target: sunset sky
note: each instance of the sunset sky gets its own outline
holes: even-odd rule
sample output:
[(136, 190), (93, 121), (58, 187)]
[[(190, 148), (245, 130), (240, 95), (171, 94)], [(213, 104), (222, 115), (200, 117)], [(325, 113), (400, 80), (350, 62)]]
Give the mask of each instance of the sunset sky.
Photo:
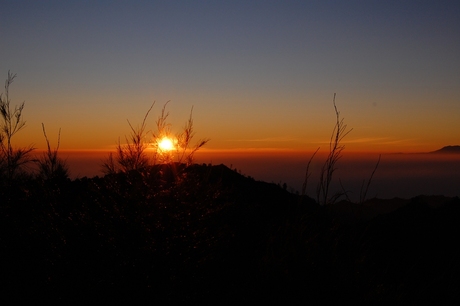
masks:
[(148, 128), (153, 129), (162, 107), (167, 101), (173, 131), (179, 131), (188, 118), (192, 105), (197, 138), (210, 138), (207, 150), (269, 149), (274, 150), (314, 150), (319, 146), (326, 148), (335, 122), (333, 95), (337, 94), (336, 103), (352, 132), (345, 138), (346, 148), (351, 151), (398, 152), (432, 151), (446, 145), (460, 144), (460, 1), (334, 1), (0, 1), (0, 81), (5, 81), (9, 69), (18, 75), (10, 89), (13, 106), (25, 101), (24, 117), (27, 127), (18, 134), (15, 145), (32, 145), (42, 150), (46, 146), (40, 124), (45, 124), (50, 141), (55, 143), (61, 127), (61, 149), (110, 149), (129, 132), (128, 120), (135, 126), (139, 124), (152, 103), (156, 101), (148, 122)]

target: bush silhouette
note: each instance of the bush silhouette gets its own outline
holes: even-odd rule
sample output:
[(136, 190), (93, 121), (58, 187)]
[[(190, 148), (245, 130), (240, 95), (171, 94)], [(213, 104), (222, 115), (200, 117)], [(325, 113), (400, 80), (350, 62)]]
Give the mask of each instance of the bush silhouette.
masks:
[[(150, 134), (147, 130), (147, 118), (155, 103), (147, 111), (140, 126), (135, 129), (128, 119), (129, 126), (131, 130), (129, 137), (125, 137), (126, 144), (122, 144), (120, 140), (118, 142), (115, 155), (111, 152), (107, 159), (103, 164), (102, 169), (105, 174), (114, 174), (120, 172), (127, 173), (131, 171), (144, 171), (149, 169), (156, 164), (160, 164), (176, 162), (180, 164), (192, 165), (194, 154), (210, 140), (208, 139), (200, 139), (194, 146), (190, 145), (195, 134), (193, 127), (192, 108), (189, 119), (180, 133), (173, 137), (171, 130), (171, 125), (166, 121), (170, 113), (165, 110), (169, 100), (163, 107), (161, 113), (156, 122), (157, 131)], [(161, 142), (166, 137), (174, 147), (171, 151), (164, 150), (161, 146)], [(153, 149), (152, 157), (149, 158), (146, 151), (149, 148)], [(172, 156), (175, 151), (176, 157)]]
[(25, 102), (22, 102), (19, 106), (15, 106), (12, 110), (9, 89), (17, 75), (8, 71), (8, 76), (5, 82), (5, 92), (0, 95), (0, 178), (4, 178), (8, 183), (23, 170), (22, 168), (32, 160), (30, 154), (34, 149), (32, 146), (23, 148), (14, 148), (12, 141), (13, 137), (21, 130), (25, 127), (25, 122), (22, 118), (22, 112), (24, 108)]
[(67, 165), (65, 161), (58, 157), (58, 152), (60, 144), (60, 134), (61, 130), (59, 130), (58, 139), (58, 143), (56, 149), (51, 150), (50, 144), (47, 136), (44, 124), (42, 122), (42, 127), (44, 136), (47, 144), (47, 151), (43, 153), (43, 156), (37, 160), (38, 166), (38, 177), (44, 180), (58, 180), (67, 179), (69, 174), (69, 170)]

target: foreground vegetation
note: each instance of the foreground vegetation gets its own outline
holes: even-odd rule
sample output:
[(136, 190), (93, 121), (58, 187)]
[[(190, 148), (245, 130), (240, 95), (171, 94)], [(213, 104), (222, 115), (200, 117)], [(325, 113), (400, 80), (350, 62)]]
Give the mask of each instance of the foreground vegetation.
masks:
[(185, 302), (215, 303), (260, 302), (297, 302), (320, 301), (324, 303), (342, 302), (385, 303), (399, 302), (416, 303), (429, 300), (437, 304), (458, 301), (457, 287), (460, 283), (459, 248), (458, 244), (460, 199), (420, 197), (405, 201), (397, 200), (359, 205), (344, 202), (322, 207), (309, 198), (296, 196), (273, 184), (255, 181), (224, 166), (194, 165), (180, 169), (181, 164), (157, 165), (148, 176), (137, 171), (87, 179), (49, 181), (27, 180), (1, 191), (0, 219), (0, 251), (2, 255), (1, 299), (26, 300), (58, 300), (68, 302), (109, 301), (174, 303)]

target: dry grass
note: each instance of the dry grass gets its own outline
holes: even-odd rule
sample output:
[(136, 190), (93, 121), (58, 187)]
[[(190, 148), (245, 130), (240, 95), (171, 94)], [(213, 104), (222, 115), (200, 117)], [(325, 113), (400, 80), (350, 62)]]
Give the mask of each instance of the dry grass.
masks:
[(17, 76), (8, 71), (8, 76), (5, 82), (5, 90), (4, 94), (0, 94), (0, 177), (5, 177), (8, 182), (12, 180), (16, 175), (20, 173), (23, 167), (27, 164), (32, 161), (30, 154), (34, 149), (32, 146), (21, 148), (14, 148), (12, 142), (13, 137), (21, 130), (25, 127), (25, 122), (22, 118), (22, 112), (24, 108), (25, 102), (22, 102), (19, 106), (15, 106), (13, 110), (11, 107), (11, 102), (9, 92), (9, 87)]
[[(193, 106), (189, 118), (181, 132), (174, 136), (171, 130), (171, 125), (168, 121), (169, 113), (166, 109), (169, 101), (164, 104), (156, 123), (156, 131), (150, 134), (147, 128), (147, 118), (155, 103), (149, 108), (140, 126), (136, 128), (128, 121), (131, 131), (130, 137), (125, 137), (126, 144), (118, 142), (116, 150), (116, 155), (110, 153), (107, 159), (102, 165), (104, 173), (109, 174), (120, 172), (128, 172), (134, 170), (142, 171), (156, 164), (163, 164), (176, 162), (182, 164), (191, 165), (193, 162), (194, 153), (207, 143), (210, 139), (201, 139), (193, 146), (192, 141), (195, 135), (192, 116), (193, 112)], [(174, 141), (175, 151), (165, 151), (160, 146), (160, 141), (164, 138), (168, 138)], [(153, 153), (152, 158), (147, 157), (146, 148), (151, 148)], [(151, 138), (147, 137), (151, 134)]]
[(69, 170), (67, 165), (65, 161), (58, 157), (58, 152), (60, 144), (60, 139), (61, 129), (59, 129), (57, 147), (52, 151), (50, 145), (46, 132), (44, 124), (42, 122), (42, 128), (43, 132), (47, 145), (47, 150), (39, 160), (37, 160), (39, 169), (38, 177), (45, 180), (56, 179), (67, 179), (69, 175)]
[(334, 173), (337, 168), (336, 164), (342, 156), (342, 152), (345, 147), (342, 143), (342, 141), (353, 129), (347, 129), (347, 125), (344, 123), (344, 119), (340, 117), (340, 113), (337, 108), (335, 100), (336, 96), (334, 92), (333, 104), (336, 116), (336, 122), (331, 137), (329, 147), (329, 153), (325, 162), (322, 167), (320, 175), (320, 180), (317, 189), (317, 199), (318, 203), (327, 204), (333, 203), (344, 194), (339, 192), (329, 197), (332, 178)]

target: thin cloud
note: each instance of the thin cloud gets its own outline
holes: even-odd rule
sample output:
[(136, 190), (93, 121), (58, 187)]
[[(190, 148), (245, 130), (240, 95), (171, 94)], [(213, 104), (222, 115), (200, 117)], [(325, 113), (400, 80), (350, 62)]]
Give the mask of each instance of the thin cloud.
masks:
[(283, 142), (298, 141), (298, 139), (296, 138), (277, 137), (276, 137), (270, 137), (272, 138), (267, 138), (249, 139), (229, 139), (225, 141), (234, 142)]
[(383, 143), (387, 142), (389, 138), (387, 137), (368, 137), (364, 138), (359, 138), (348, 140), (344, 140), (341, 142), (346, 143)]
[(394, 139), (387, 137), (368, 137), (366, 138), (360, 138), (348, 140), (343, 140), (342, 143), (346, 144), (350, 144), (357, 143), (355, 144), (364, 143), (368, 143), (386, 145), (401, 144), (406, 143), (410, 143), (415, 141), (415, 139)]

